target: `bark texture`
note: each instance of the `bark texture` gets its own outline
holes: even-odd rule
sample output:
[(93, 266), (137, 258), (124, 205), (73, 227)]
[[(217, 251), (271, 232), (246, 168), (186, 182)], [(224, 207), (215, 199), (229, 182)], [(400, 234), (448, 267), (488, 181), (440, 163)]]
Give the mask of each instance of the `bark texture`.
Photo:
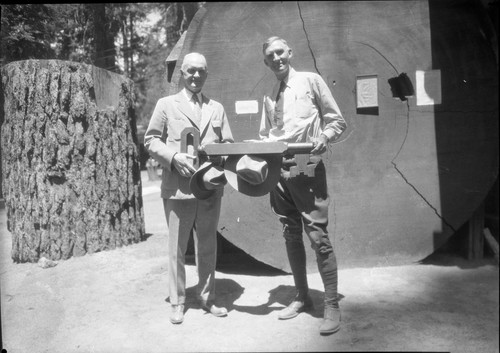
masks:
[(111, 249), (143, 240), (145, 236), (135, 119), (133, 105), (133, 83), (119, 75), (85, 64), (54, 60), (27, 60), (10, 63), (1, 69), (2, 83), (2, 106), (3, 122), (1, 130), (3, 189), (7, 212), (8, 229), (12, 234), (12, 259), (16, 262), (36, 262), (41, 257), (57, 260)]

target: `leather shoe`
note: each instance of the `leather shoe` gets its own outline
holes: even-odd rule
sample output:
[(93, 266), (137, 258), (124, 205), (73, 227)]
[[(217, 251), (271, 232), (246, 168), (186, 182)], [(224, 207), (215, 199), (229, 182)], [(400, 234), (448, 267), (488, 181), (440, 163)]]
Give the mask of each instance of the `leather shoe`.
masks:
[(183, 322), (184, 318), (184, 305), (180, 304), (181, 305), (172, 305), (171, 311), (170, 318), (171, 323), (175, 324), (179, 324)]
[(326, 306), (324, 309), (324, 317), (322, 322), (320, 326), (320, 334), (325, 335), (332, 334), (336, 332), (340, 329), (341, 314), (339, 308), (335, 308)]
[(310, 297), (308, 297), (303, 301), (295, 300), (285, 308), (281, 310), (278, 314), (278, 319), (283, 320), (290, 319), (295, 317), (301, 312), (306, 311), (313, 308), (313, 303)]
[(208, 304), (204, 303), (206, 304), (202, 304), (202, 308), (206, 311), (217, 317), (223, 317), (227, 316), (228, 313), (226, 308), (222, 307), (217, 307), (216, 305), (212, 304)]

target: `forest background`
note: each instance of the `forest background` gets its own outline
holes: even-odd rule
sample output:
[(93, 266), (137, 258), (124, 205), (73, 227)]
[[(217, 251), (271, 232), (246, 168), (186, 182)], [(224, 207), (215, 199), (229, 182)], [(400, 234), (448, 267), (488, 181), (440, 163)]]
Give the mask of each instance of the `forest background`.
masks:
[(12, 61), (31, 59), (52, 59), (65, 60), (89, 64), (129, 77), (135, 84), (135, 111), (138, 126), (146, 127), (157, 100), (167, 92), (167, 66), (166, 59), (198, 10), (206, 2), (166, 2), (164, 3), (95, 3), (79, 4), (75, 3), (63, 4), (0, 4), (1, 29), (0, 34), (0, 67)]

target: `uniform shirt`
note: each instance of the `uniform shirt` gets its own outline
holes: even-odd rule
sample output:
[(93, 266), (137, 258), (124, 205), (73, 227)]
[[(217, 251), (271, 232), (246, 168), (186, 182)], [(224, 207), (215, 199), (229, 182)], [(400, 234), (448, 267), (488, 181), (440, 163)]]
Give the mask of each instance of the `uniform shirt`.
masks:
[(280, 80), (275, 84), (270, 95), (264, 97), (263, 109), (259, 133), (261, 139), (269, 141), (300, 142), (313, 142), (322, 134), (326, 136), (329, 142), (335, 142), (346, 128), (346, 122), (342, 116), (339, 108), (328, 87), (320, 75), (310, 72), (298, 72), (291, 68), (289, 74), (284, 81), (286, 85), (277, 103), (276, 98), (280, 85)]

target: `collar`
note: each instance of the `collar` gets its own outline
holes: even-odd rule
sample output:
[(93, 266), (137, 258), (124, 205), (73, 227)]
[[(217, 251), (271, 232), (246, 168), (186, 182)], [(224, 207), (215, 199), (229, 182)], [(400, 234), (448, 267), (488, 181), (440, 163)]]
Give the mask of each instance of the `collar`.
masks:
[(296, 72), (291, 66), (288, 75), (282, 80), (277, 80), (276, 84), (274, 85), (273, 90), (272, 96), (274, 97), (276, 96), (279, 89), (280, 89), (280, 85), (282, 81), (284, 82), (287, 87), (288, 85), (289, 80), (295, 76), (296, 74)]
[(288, 81), (296, 75), (296, 70), (291, 67), (290, 68), (289, 73), (286, 79), (285, 80), (286, 83), (288, 83)]
[[(296, 72), (297, 71), (290, 66), (289, 72), (287, 76), (286, 76), (284, 80), (281, 80), (286, 84), (288, 85), (289, 80), (295, 76)], [(279, 79), (278, 82), (280, 82)], [(279, 85), (278, 86), (279, 88)]]
[[(183, 91), (189, 102), (190, 100), (191, 102), (193, 95), (196, 93), (194, 93), (190, 91), (185, 88), (183, 88)], [(202, 102), (202, 97), (201, 92), (195, 95), (197, 95), (197, 96), (200, 103)]]

